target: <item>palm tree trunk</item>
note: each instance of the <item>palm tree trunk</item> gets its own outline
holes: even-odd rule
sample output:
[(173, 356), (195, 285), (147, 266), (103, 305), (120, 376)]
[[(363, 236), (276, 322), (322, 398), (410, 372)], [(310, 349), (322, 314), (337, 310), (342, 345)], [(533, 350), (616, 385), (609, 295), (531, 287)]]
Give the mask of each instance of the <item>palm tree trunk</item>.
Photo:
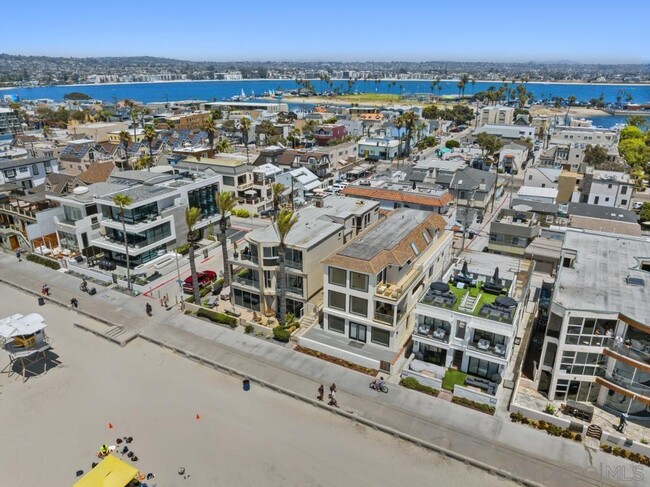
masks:
[(230, 286), (231, 279), (230, 278), (230, 272), (228, 256), (227, 241), (227, 237), (226, 233), (227, 229), (227, 219), (226, 221), (223, 215), (220, 221), (220, 227), (219, 240), (222, 250), (222, 254), (224, 269), (223, 273), (224, 275), (224, 288)]
[(189, 238), (188, 237), (189, 249), (189, 260), (191, 273), (194, 302), (195, 305), (201, 305), (201, 299), (196, 267), (195, 258), (194, 240)]
[(150, 158), (151, 158), (150, 162), (147, 166), (147, 170), (150, 171), (150, 167), (153, 163), (153, 154), (152, 147), (152, 143), (150, 140), (149, 144), (150, 154)]
[(132, 287), (130, 277), (130, 257), (129, 252), (127, 235), (124, 218), (122, 213), (121, 217), (123, 229), (124, 241), (125, 248), (126, 264), (127, 286), (127, 290), (131, 291)]
[(278, 322), (283, 325), (285, 324), (286, 312), (286, 281), (287, 279), (285, 261), (286, 250), (284, 245), (280, 244), (278, 248), (278, 283), (276, 288), (276, 292), (278, 299)]

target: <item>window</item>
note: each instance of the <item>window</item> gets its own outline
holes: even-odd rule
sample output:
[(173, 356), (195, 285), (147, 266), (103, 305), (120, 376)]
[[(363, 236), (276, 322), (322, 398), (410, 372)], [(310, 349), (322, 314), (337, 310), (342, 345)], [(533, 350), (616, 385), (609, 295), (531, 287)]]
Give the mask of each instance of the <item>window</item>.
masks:
[(362, 291), (367, 292), (368, 288), (368, 275), (352, 271), (350, 274), (350, 287), (353, 289)]
[(368, 300), (354, 296), (350, 296), (350, 306), (349, 313), (355, 314), (363, 316), (367, 316), (368, 304)]
[(367, 327), (358, 323), (350, 322), (349, 327), (350, 328), (349, 335), (350, 338), (359, 341), (366, 343), (366, 333)]
[(39, 173), (38, 165), (37, 164), (33, 164), (32, 167), (32, 174), (34, 175), (38, 175)]
[(259, 295), (238, 289), (233, 289), (235, 303), (236, 305), (244, 307), (251, 310), (260, 311), (259, 299)]
[(390, 332), (388, 331), (373, 327), (372, 330), (371, 339), (372, 343), (374, 343), (388, 347), (390, 344)]
[(626, 186), (622, 186), (621, 189), (621, 194), (623, 195), (627, 194), (627, 190), (629, 188)]
[(345, 294), (333, 291), (329, 291), (328, 299), (329, 307), (345, 311), (346, 307), (346, 298)]
[(627, 201), (628, 200), (625, 199), (621, 200), (621, 205), (627, 205)]
[(327, 320), (328, 326), (328, 330), (330, 330), (339, 333), (345, 333), (345, 319), (332, 315), (328, 315)]
[(431, 240), (428, 235), (426, 231), (422, 231), (422, 235), (424, 239), (427, 243), (427, 244), (430, 243)]
[(492, 377), (499, 372), (499, 365), (495, 363), (484, 360), (478, 359), (474, 357), (469, 357), (469, 360), (467, 372), (472, 375), (474, 375), (488, 379), (492, 380)]
[(328, 267), (328, 275), (329, 283), (345, 287), (346, 283), (347, 274), (346, 270), (341, 269), (333, 267)]
[(223, 185), (226, 186), (235, 186), (235, 182), (234, 177), (230, 176), (224, 176), (222, 177)]
[(419, 255), (419, 251), (415, 243), (411, 242), (410, 245), (416, 256)]
[(612, 184), (608, 184), (608, 189), (612, 189)]
[(504, 236), (501, 234), (490, 233), (490, 241), (495, 242), (503, 242), (504, 240)]

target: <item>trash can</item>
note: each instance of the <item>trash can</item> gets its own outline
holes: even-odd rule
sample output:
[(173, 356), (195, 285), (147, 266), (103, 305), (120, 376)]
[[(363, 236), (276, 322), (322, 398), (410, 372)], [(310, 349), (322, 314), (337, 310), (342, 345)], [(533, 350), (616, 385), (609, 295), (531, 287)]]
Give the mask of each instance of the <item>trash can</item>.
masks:
[(38, 304), (39, 306), (43, 306), (45, 303), (45, 301), (43, 297), (38, 297)]
[(250, 381), (248, 379), (244, 379), (246, 380), (243, 380), (243, 390), (245, 391), (249, 391), (250, 389)]

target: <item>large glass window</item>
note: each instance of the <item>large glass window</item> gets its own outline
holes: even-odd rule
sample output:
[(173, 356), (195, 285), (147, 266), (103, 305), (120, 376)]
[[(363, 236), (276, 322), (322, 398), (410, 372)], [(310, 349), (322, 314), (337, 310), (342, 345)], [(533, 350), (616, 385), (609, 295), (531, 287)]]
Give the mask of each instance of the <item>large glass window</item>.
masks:
[(345, 333), (345, 319), (332, 315), (328, 315), (327, 317), (328, 329), (335, 332), (340, 333)]
[(69, 222), (73, 222), (78, 221), (84, 218), (83, 211), (79, 208), (64, 205), (63, 207), (65, 220)]
[(350, 296), (350, 306), (349, 313), (355, 314), (363, 316), (367, 316), (368, 310), (368, 300), (354, 296)]
[(235, 288), (234, 287), (233, 292), (236, 305), (244, 307), (251, 310), (260, 311), (259, 299), (259, 295), (257, 294)]
[[(124, 222), (128, 224), (132, 224), (154, 219), (158, 214), (158, 210), (157, 203), (154, 202), (149, 204), (143, 205), (132, 209), (126, 208), (124, 210)], [(102, 205), (102, 213), (105, 218), (117, 221), (121, 221), (119, 214), (119, 208), (114, 206)]]
[(285, 265), (288, 267), (300, 270), (302, 270), (303, 261), (302, 260), (302, 251), (294, 249), (287, 248), (285, 252)]
[(329, 279), (329, 283), (341, 286), (346, 286), (346, 278), (347, 274), (346, 270), (341, 269), (334, 267), (328, 267)]
[(352, 339), (366, 343), (366, 335), (367, 327), (364, 325), (352, 322), (350, 322), (349, 327), (349, 337)]
[(491, 380), (495, 374), (498, 374), (499, 370), (499, 364), (493, 363), (486, 360), (478, 359), (474, 357), (469, 357), (467, 373), (477, 376), (485, 378)]
[(346, 298), (345, 294), (333, 291), (329, 291), (328, 301), (329, 303), (329, 307), (345, 311), (346, 307)]
[(303, 278), (300, 276), (296, 276), (291, 274), (287, 274), (287, 291), (296, 294), (303, 296)]
[(350, 282), (351, 280), (350, 287), (353, 289), (362, 291), (367, 292), (368, 288), (368, 275), (352, 271), (350, 274)]
[(75, 252), (79, 252), (79, 247), (77, 239), (75, 234), (68, 233), (60, 231), (58, 231), (59, 241), (61, 248), (69, 250)]
[(190, 207), (196, 207), (200, 209), (202, 216), (209, 216), (217, 214), (219, 211), (216, 204), (216, 198), (219, 188), (217, 184), (213, 184), (188, 192), (188, 203)]
[(229, 186), (234, 187), (235, 185), (235, 181), (234, 177), (230, 176), (224, 176), (222, 177), (223, 185), (225, 186)]
[(373, 327), (372, 330), (371, 339), (372, 343), (383, 345), (388, 347), (390, 344), (390, 332), (385, 330)]

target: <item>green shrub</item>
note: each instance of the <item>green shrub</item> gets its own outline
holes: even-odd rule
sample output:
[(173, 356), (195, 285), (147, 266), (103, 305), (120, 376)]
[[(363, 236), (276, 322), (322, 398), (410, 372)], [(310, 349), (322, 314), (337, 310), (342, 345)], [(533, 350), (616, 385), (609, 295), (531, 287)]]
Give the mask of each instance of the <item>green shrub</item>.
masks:
[(255, 329), (253, 325), (249, 324), (248, 323), (245, 327), (244, 331), (246, 334), (250, 334), (254, 332)]
[(544, 412), (548, 414), (553, 415), (556, 413), (556, 409), (551, 403), (547, 404), (544, 410)]
[(582, 442), (582, 436), (581, 434), (577, 434), (572, 438), (577, 442)]
[[(211, 286), (207, 286), (201, 289), (200, 288), (199, 294), (201, 298), (202, 298), (211, 292), (212, 288)], [(194, 303), (194, 297), (193, 295), (189, 297), (185, 300), (185, 301), (189, 303)]]
[(275, 340), (286, 343), (289, 342), (290, 336), (290, 335), (289, 331), (278, 325), (278, 326), (274, 327), (273, 330), (273, 336)]
[(457, 148), (460, 147), (460, 143), (456, 140), (454, 139), (450, 139), (445, 142), (445, 147), (449, 149)]
[(237, 325), (237, 319), (234, 318), (222, 313), (200, 308), (197, 312), (197, 316), (207, 318), (212, 321), (217, 323), (229, 325), (231, 328), (235, 328)]
[(648, 444), (648, 440), (646, 438), (642, 438), (640, 441), (640, 443), (646, 445)]
[(493, 406), (486, 404), (470, 400), (466, 398), (458, 396), (452, 396), (452, 402), (468, 407), (490, 414), (494, 414), (495, 410)]
[(177, 253), (182, 255), (186, 255), (189, 251), (190, 244), (188, 243), (177, 248), (176, 251)]
[(249, 211), (243, 208), (236, 208), (231, 211), (232, 215), (237, 217), (244, 218), (249, 218), (251, 215)]
[(57, 270), (61, 268), (60, 264), (56, 261), (39, 255), (30, 253), (26, 257), (27, 260), (35, 263), (43, 265), (52, 269)]
[(399, 384), (404, 387), (435, 396), (437, 396), (439, 392), (438, 390), (428, 386), (421, 384), (416, 378), (412, 377), (408, 377), (401, 379)]

